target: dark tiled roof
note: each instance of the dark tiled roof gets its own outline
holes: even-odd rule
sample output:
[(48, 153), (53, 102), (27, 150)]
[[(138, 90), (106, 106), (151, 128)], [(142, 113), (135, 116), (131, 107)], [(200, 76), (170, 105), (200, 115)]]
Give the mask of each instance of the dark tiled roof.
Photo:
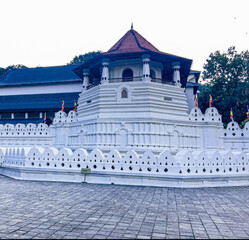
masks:
[(137, 32), (135, 30), (131, 29), (116, 43), (111, 48), (107, 53), (108, 54), (117, 54), (121, 53), (138, 52), (151, 51), (155, 52), (159, 52), (159, 50), (150, 43), (143, 37)]
[(108, 58), (112, 61), (118, 60), (127, 59), (141, 58), (141, 55), (146, 54), (150, 54), (151, 61), (156, 61), (160, 62), (164, 64), (166, 68), (164, 69), (167, 73), (172, 72), (171, 63), (178, 60), (181, 64), (182, 80), (181, 82), (185, 88), (187, 78), (189, 74), (189, 71), (193, 60), (170, 54), (160, 51), (143, 37), (139, 33), (133, 29), (131, 29), (118, 41), (106, 52), (97, 55), (84, 63), (78, 67), (73, 70), (79, 77), (83, 78), (83, 72), (82, 74), (84, 68), (88, 68), (95, 71), (99, 71), (100, 66), (101, 68), (101, 63), (104, 58)]
[(73, 71), (73, 69), (79, 66), (79, 64), (75, 65), (68, 65), (62, 66), (44, 67), (28, 68), (20, 69), (14, 69), (0, 76), (0, 86), (22, 85), (45, 84), (50, 84), (80, 81), (82, 81)]
[(77, 93), (69, 93), (47, 94), (25, 95), (0, 96), (0, 111), (9, 112), (13, 112), (17, 109), (17, 112), (26, 110), (37, 111), (50, 111), (48, 110), (55, 111), (59, 111), (61, 108), (62, 104), (62, 100), (64, 100), (64, 103), (65, 109), (73, 109), (74, 107), (74, 100), (77, 101), (79, 97), (79, 92)]

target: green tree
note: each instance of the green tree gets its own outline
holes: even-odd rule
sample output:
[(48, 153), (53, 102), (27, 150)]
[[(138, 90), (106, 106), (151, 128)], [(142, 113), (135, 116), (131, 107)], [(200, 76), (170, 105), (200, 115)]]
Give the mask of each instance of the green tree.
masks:
[(27, 67), (21, 64), (16, 64), (18, 65), (11, 65), (5, 68), (0, 68), (0, 76), (5, 73), (13, 69), (18, 69), (27, 68)]
[(103, 52), (101, 51), (92, 51), (94, 52), (89, 52), (82, 55), (76, 56), (67, 64), (76, 64), (83, 63), (87, 61), (91, 58), (92, 58), (97, 55)]
[(231, 107), (233, 108), (234, 118), (240, 124), (246, 117), (246, 113), (247, 105), (249, 105), (249, 80), (248, 76), (249, 70), (249, 51), (243, 51), (239, 54), (234, 47), (230, 47), (226, 53), (222, 53), (219, 51), (214, 52), (216, 53), (211, 53), (209, 57), (204, 65), (203, 78), (204, 85), (201, 87), (200, 102), (200, 107), (203, 112), (208, 106), (209, 98), (209, 94), (213, 95), (212, 96), (213, 102), (213, 106), (217, 108), (220, 114), (222, 114), (224, 124), (230, 122), (230, 111)]
[(0, 76), (6, 72), (5, 68), (0, 68)]

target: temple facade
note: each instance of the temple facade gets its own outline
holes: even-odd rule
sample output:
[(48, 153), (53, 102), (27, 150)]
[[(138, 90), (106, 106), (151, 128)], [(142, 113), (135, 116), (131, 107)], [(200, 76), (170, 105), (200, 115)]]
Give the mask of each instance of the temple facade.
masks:
[[(146, 81), (174, 85), (177, 80), (179, 84), (187, 94), (189, 111), (191, 111), (194, 99), (193, 95), (198, 87), (198, 81), (200, 72), (190, 70), (192, 60), (186, 59), (161, 52), (157, 49), (139, 34), (135, 30), (131, 29), (107, 52), (99, 55), (82, 65), (70, 65), (50, 67), (42, 67), (19, 69), (12, 70), (0, 76), (0, 124), (10, 123), (14, 124), (21, 123), (25, 124), (32, 123), (38, 124), (43, 122), (44, 113), (46, 113), (47, 119), (47, 123), (50, 124), (54, 118), (56, 112), (61, 109), (62, 102), (64, 99), (65, 107), (64, 111), (67, 113), (74, 108), (74, 101), (77, 101), (82, 90), (87, 90), (102, 83), (133, 82)], [(193, 76), (195, 80), (193, 84)]]
[[(203, 114), (198, 107), (194, 106), (194, 96), (197, 92), (199, 71), (190, 71), (192, 60), (161, 52), (134, 30), (130, 29), (109, 51), (97, 55), (86, 62), (77, 66), (69, 66), (75, 79), (67, 83), (68, 89), (62, 93), (78, 94), (77, 111), (56, 111), (51, 125), (30, 123), (26, 125), (22, 123), (14, 124), (10, 123), (0, 124), (0, 173), (18, 179), (82, 182), (84, 178), (83, 173), (88, 172), (87, 181), (93, 183), (109, 183), (139, 185), (185, 187), (226, 186), (249, 185), (249, 121), (242, 130), (237, 123), (233, 121), (229, 123), (227, 128), (223, 129), (222, 118), (215, 107), (209, 107)], [(50, 89), (55, 89), (58, 83), (53, 82)]]

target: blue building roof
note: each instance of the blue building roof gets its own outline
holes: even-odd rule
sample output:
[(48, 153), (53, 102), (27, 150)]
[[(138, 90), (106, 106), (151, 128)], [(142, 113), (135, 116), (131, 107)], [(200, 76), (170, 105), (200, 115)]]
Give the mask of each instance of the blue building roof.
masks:
[(188, 74), (192, 74), (195, 75), (196, 81), (197, 84), (201, 73), (201, 71), (190, 70), (190, 73)]
[(62, 100), (64, 100), (64, 107), (69, 110), (74, 108), (74, 100), (77, 101), (79, 97), (79, 92), (77, 93), (67, 93), (45, 94), (23, 95), (0, 96), (0, 111), (9, 112), (15, 112), (16, 109), (19, 112), (31, 110), (34, 111), (58, 111), (61, 109), (62, 105)]
[(0, 76), (0, 87), (9, 86), (24, 85), (45, 84), (49, 84), (77, 82), (82, 82), (82, 79), (73, 72), (73, 69), (79, 66), (80, 66), (80, 64), (76, 64), (74, 65), (66, 65), (62, 66), (44, 67), (28, 68), (20, 69), (14, 69)]

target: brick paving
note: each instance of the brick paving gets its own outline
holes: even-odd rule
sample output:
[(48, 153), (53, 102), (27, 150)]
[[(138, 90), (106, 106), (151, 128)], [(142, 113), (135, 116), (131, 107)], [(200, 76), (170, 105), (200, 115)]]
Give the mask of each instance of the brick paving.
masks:
[(18, 181), (0, 175), (0, 238), (29, 239), (42, 239), (46, 238), (55, 239), (61, 238), (66, 239), (88, 238), (105, 239), (128, 239), (135, 238), (139, 239), (180, 238), (216, 239), (229, 238), (249, 238), (249, 187), (206, 188), (200, 189), (186, 189), (147, 187), (70, 183), (60, 183), (28, 181)]

